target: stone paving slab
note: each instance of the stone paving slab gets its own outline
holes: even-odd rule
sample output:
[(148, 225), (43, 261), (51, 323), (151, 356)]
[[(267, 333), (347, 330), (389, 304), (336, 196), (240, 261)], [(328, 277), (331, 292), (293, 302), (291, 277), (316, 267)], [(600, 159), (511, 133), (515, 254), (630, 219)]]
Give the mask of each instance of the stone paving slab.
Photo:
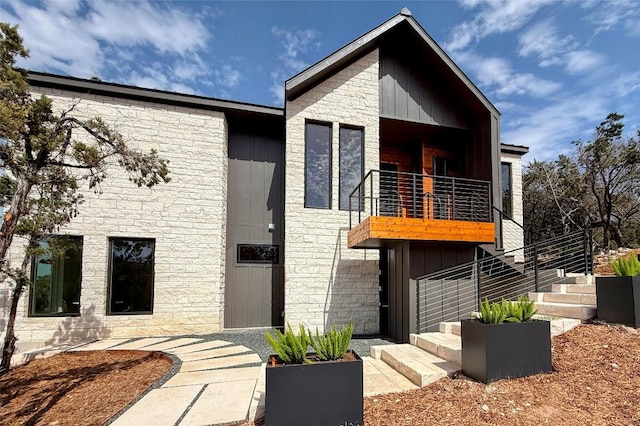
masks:
[(364, 396), (369, 396), (395, 392), (400, 392), (417, 389), (419, 388), (413, 383), (382, 360), (376, 359), (369, 357), (363, 357)]
[(110, 339), (100, 340), (72, 349), (72, 351), (83, 351), (104, 350), (109, 349), (115, 346), (125, 342), (131, 340), (126, 338), (112, 338)]
[(165, 341), (170, 338), (147, 338), (137, 339), (130, 342), (119, 345), (114, 347), (110, 347), (109, 350), (137, 350), (147, 346)]
[(264, 415), (265, 407), (266, 383), (266, 363), (264, 363), (259, 367), (259, 375), (256, 384), (254, 392), (252, 398), (249, 411), (248, 421), (254, 421)]
[(199, 343), (183, 346), (173, 349), (165, 351), (167, 352), (178, 355), (193, 352), (207, 350), (229, 345), (232, 343), (220, 340), (214, 340), (214, 341)]
[(185, 372), (179, 372), (165, 383), (162, 387), (169, 387), (189, 385), (202, 384), (221, 383), (246, 380), (257, 380), (261, 372), (261, 367), (242, 367), (236, 368), (212, 370)]
[(202, 339), (196, 338), (181, 338), (167, 341), (160, 343), (150, 345), (140, 349), (148, 350), (159, 351), (165, 351), (177, 348), (186, 345), (202, 341)]
[(208, 370), (224, 368), (249, 364), (258, 364), (262, 363), (261, 357), (254, 353), (250, 354), (216, 358), (194, 361), (183, 362), (181, 367), (180, 372), (184, 372), (204, 370)]
[(214, 349), (203, 351), (192, 352), (184, 354), (178, 354), (178, 356), (183, 362), (188, 361), (194, 361), (231, 355), (237, 355), (249, 352), (251, 352), (251, 350), (241, 345), (234, 345), (236, 346), (231, 346)]
[(173, 426), (178, 420), (203, 388), (203, 384), (177, 387), (156, 389), (151, 391), (119, 417), (110, 425), (115, 426), (144, 426), (148, 425), (159, 426)]
[(247, 419), (250, 404), (254, 391), (256, 380), (247, 380), (223, 383), (216, 383), (208, 385), (179, 424), (181, 426), (197, 426), (217, 424), (226, 424), (244, 421)]

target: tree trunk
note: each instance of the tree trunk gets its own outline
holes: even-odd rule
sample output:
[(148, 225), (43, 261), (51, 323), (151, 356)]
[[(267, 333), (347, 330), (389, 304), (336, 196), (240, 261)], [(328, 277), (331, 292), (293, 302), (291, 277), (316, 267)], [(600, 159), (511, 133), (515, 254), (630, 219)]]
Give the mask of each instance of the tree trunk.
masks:
[(0, 376), (9, 371), (11, 360), (15, 350), (15, 344), (17, 340), (14, 329), (17, 312), (18, 303), (23, 292), (26, 287), (28, 280), (26, 272), (31, 259), (30, 254), (25, 254), (21, 269), (22, 275), (15, 280), (15, 286), (12, 293), (11, 301), (11, 305), (2, 352), (2, 359), (0, 363)]
[(19, 220), (26, 201), (33, 186), (24, 179), (18, 178), (16, 182), (16, 190), (12, 199), (11, 204), (5, 212), (0, 231), (0, 260), (3, 264), (3, 269), (8, 267), (3, 263), (7, 261), (6, 257), (13, 240), (15, 229)]
[[(3, 271), (7, 272), (9, 268), (7, 254), (12, 243), (16, 227), (22, 211), (31, 189), (32, 185), (23, 179), (17, 179), (15, 192), (10, 205), (3, 218), (0, 236), (0, 265)], [(2, 349), (2, 359), (0, 363), (0, 376), (9, 370), (11, 359), (15, 350), (16, 339), (14, 329), (18, 304), (21, 296), (28, 282), (27, 275), (27, 270), (30, 260), (30, 255), (25, 253), (21, 269), (21, 274), (14, 280), (15, 286), (12, 292), (10, 312), (6, 328), (4, 343)], [(7, 281), (5, 278), (5, 286)]]

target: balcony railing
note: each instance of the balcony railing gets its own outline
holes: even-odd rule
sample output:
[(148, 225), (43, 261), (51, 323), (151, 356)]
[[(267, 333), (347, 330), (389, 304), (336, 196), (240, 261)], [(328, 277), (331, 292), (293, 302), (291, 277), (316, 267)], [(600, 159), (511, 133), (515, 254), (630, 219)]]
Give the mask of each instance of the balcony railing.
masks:
[(479, 222), (492, 222), (491, 182), (464, 178), (457, 178), (389, 171), (371, 170), (351, 193), (349, 198), (350, 216), (350, 229), (370, 216), (379, 216)]

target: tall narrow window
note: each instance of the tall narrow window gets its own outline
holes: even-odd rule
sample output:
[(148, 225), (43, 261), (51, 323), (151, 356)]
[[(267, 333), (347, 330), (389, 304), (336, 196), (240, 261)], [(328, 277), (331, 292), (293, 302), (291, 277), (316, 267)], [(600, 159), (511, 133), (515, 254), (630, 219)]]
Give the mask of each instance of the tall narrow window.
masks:
[(512, 217), (513, 213), (512, 178), (512, 171), (510, 163), (501, 163), (502, 190), (502, 207), (503, 213), (511, 217)]
[[(339, 134), (339, 180), (339, 190), (340, 194), (339, 209), (346, 210), (350, 210), (350, 201), (349, 197), (351, 193), (361, 182), (363, 178), (363, 154), (364, 148), (363, 129), (343, 127), (341, 127)], [(356, 198), (351, 200), (351, 209), (359, 209), (359, 200)]]
[(33, 284), (30, 290), (30, 316), (54, 316), (75, 315), (80, 313), (80, 299), (82, 272), (82, 249), (83, 241), (82, 237), (60, 236), (41, 241), (40, 246), (43, 253), (36, 256), (32, 268), (32, 278)]
[(108, 309), (110, 314), (153, 313), (154, 267), (155, 239), (129, 238), (110, 238), (110, 273), (109, 304)]
[(327, 123), (316, 123), (306, 122), (305, 139), (305, 207), (331, 209), (331, 134), (332, 132), (331, 125)]

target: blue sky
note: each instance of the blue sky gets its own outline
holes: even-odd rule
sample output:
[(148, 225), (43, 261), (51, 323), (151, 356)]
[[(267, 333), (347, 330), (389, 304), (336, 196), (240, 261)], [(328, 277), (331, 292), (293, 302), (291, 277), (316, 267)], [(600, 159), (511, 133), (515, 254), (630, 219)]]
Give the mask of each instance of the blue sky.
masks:
[(398, 13), (404, 5), (409, 8), (417, 20), (502, 112), (502, 142), (530, 146), (531, 152), (525, 159), (551, 159), (569, 150), (571, 140), (590, 138), (596, 125), (612, 111), (624, 114), (628, 134), (640, 129), (640, 1), (479, 0), (404, 2), (288, 2), (123, 1), (115, 2), (66, 0), (24, 2), (4, 0), (0, 3), (0, 20), (17, 24), (32, 57), (18, 64), (29, 69), (86, 78), (96, 76), (106, 81), (269, 105), (282, 106), (283, 81)]

